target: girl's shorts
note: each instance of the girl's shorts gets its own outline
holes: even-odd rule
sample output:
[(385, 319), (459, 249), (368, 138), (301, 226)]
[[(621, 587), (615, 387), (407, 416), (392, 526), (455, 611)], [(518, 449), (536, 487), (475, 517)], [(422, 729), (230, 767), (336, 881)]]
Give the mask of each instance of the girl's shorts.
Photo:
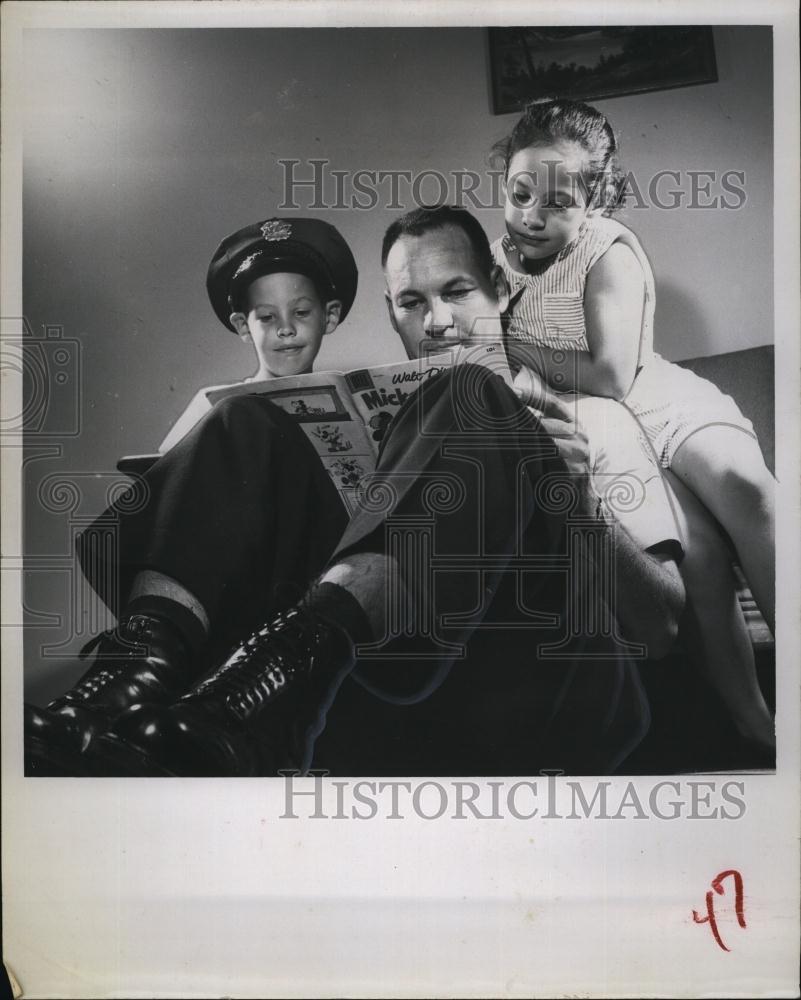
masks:
[(639, 422), (640, 429), (653, 448), (657, 459), (663, 468), (670, 468), (678, 448), (696, 431), (712, 426), (728, 426), (737, 428), (756, 440), (756, 435), (751, 421), (745, 417), (732, 397), (723, 393), (711, 382), (688, 370), (654, 355), (639, 373), (630, 392), (623, 401)]

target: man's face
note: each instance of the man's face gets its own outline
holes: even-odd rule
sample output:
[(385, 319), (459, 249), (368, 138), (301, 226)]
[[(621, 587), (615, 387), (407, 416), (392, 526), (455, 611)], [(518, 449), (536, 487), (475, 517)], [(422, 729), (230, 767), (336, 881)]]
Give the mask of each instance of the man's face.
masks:
[(508, 303), (508, 293), (500, 268), (495, 268), (491, 277), (482, 273), (469, 238), (460, 227), (450, 224), (418, 236), (402, 236), (391, 248), (385, 265), (386, 297), (393, 328), (399, 333), (408, 357), (412, 359), (430, 352), (437, 340), (444, 350), (458, 342), (473, 339), (502, 340), (500, 314)]

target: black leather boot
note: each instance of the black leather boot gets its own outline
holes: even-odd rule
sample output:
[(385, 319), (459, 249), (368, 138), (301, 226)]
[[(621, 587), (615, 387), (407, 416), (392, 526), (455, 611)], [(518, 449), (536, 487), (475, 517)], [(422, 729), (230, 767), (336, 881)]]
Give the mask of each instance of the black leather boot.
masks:
[(314, 741), (324, 727), (326, 714), (342, 681), (353, 666), (352, 647), (345, 634), (304, 607), (295, 607), (259, 629), (225, 661), (172, 706), (137, 705), (128, 710), (93, 744), (91, 753), (96, 774), (152, 776), (274, 776), (282, 767), (305, 771), (310, 767)]
[(166, 620), (150, 615), (138, 613), (123, 618), (116, 629), (103, 634), (85, 647), (81, 654), (82, 659), (96, 647), (95, 661), (74, 687), (42, 709), (25, 704), (25, 774), (30, 775), (81, 775), (90, 773), (86, 752), (96, 736), (107, 729), (116, 717), (133, 705), (144, 701), (172, 703), (187, 688), (195, 671), (186, 642), (176, 627)]

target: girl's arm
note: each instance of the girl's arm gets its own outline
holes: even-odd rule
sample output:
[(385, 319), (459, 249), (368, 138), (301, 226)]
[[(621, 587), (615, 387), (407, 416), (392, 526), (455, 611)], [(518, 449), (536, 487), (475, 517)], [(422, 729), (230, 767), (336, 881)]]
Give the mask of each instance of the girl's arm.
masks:
[(615, 242), (591, 269), (587, 277), (584, 299), (585, 323), (589, 351), (564, 352), (551, 348), (511, 341), (507, 345), (514, 362), (534, 368), (551, 386), (560, 391), (573, 390), (591, 395), (608, 397), (619, 400), (627, 394), (635, 377), (639, 353), (645, 290), (642, 269), (632, 250), (623, 244)]

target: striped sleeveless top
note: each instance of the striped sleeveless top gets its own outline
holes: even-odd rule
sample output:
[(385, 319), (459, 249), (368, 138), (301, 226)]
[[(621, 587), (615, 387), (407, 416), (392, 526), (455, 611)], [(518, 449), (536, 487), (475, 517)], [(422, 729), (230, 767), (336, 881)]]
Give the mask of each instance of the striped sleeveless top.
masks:
[(585, 220), (575, 239), (561, 250), (540, 274), (521, 274), (508, 264), (507, 253), (513, 257), (518, 252), (508, 234), (493, 243), (491, 248), (495, 262), (502, 267), (510, 288), (507, 335), (514, 340), (564, 350), (588, 350), (584, 312), (584, 291), (589, 270), (615, 242), (622, 242), (633, 251), (643, 269), (645, 292), (638, 361), (638, 370), (653, 356), (653, 321), (655, 302), (655, 287), (653, 273), (647, 257), (635, 235), (625, 226), (611, 218), (596, 217)]

